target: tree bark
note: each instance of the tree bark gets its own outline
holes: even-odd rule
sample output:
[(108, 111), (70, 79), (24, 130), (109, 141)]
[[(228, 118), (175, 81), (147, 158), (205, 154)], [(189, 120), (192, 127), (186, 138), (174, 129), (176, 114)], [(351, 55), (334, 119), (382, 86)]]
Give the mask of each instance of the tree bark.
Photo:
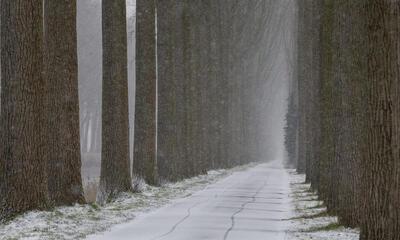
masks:
[(100, 184), (99, 188), (98, 201), (102, 203), (114, 197), (118, 193), (131, 190), (130, 162), (129, 155), (129, 124), (128, 91), (127, 64), (127, 43), (126, 20), (126, 5), (125, 0), (102, 0), (102, 7), (103, 50), (103, 66), (102, 121), (102, 154)]
[(334, 92), (333, 65), (334, 46), (333, 42), (334, 20), (334, 15), (335, 9), (334, 0), (324, 0), (323, 2), (320, 28), (321, 50), (321, 60), (320, 77), (321, 81), (320, 88), (320, 97), (321, 95), (320, 103), (321, 135), (319, 168), (320, 176), (318, 189), (321, 199), (325, 201), (325, 203), (328, 207), (328, 210), (331, 210), (332, 193), (331, 189), (334, 188), (331, 181), (332, 169), (335, 145), (334, 132), (334, 101), (333, 97)]
[(176, 167), (177, 179), (182, 179), (186, 173), (185, 168), (188, 159), (185, 158), (186, 150), (186, 144), (184, 132), (185, 130), (184, 123), (185, 125), (185, 113), (184, 102), (185, 104), (184, 85), (185, 81), (184, 76), (185, 69), (184, 54), (184, 47), (185, 43), (184, 32), (184, 20), (183, 16), (184, 0), (180, 0), (176, 2), (174, 9), (175, 13), (174, 23), (175, 27), (174, 32), (174, 50), (173, 54), (174, 68), (174, 78), (176, 79), (175, 98), (177, 108), (176, 111), (176, 139), (177, 143), (176, 148)]
[(306, 111), (305, 113), (306, 105), (306, 92), (305, 81), (307, 68), (306, 67), (306, 50), (307, 44), (306, 37), (307, 33), (306, 29), (307, 25), (306, 20), (307, 17), (306, 6), (308, 0), (299, 0), (298, 7), (299, 5), (298, 38), (298, 49), (299, 49), (297, 62), (299, 67), (298, 74), (298, 82), (299, 104), (299, 116), (298, 120), (299, 136), (299, 147), (298, 154), (297, 169), (298, 173), (306, 173), (306, 144), (307, 146), (306, 137)]
[(398, 1), (386, 1), (370, 0), (366, 2), (367, 46), (367, 93), (366, 98), (368, 107), (366, 117), (368, 133), (366, 138), (369, 149), (362, 163), (363, 175), (363, 183), (366, 184), (362, 197), (365, 210), (363, 216), (361, 228), (361, 240), (383, 239), (390, 240), (400, 239), (400, 197), (399, 141), (399, 94), (400, 78), (398, 69), (399, 59), (399, 30), (400, 10)]
[(79, 123), (78, 71), (77, 58), (76, 8), (76, 1), (54, 0), (44, 0), (44, 50), (45, 54), (44, 69), (44, 78), (47, 87), (46, 116), (46, 123), (49, 128), (44, 129), (47, 135), (47, 162), (48, 188), (50, 199), (57, 205), (68, 205), (84, 202), (81, 174), (81, 161)]
[(318, 189), (320, 174), (319, 170), (320, 156), (321, 151), (320, 150), (321, 135), (320, 102), (321, 98), (320, 93), (320, 70), (321, 64), (320, 53), (321, 49), (320, 30), (322, 7), (322, 2), (319, 0), (313, 0), (312, 7), (311, 32), (309, 33), (312, 37), (311, 43), (312, 43), (311, 72), (311, 80), (310, 78), (311, 85), (310, 89), (313, 89), (309, 93), (311, 100), (309, 103), (310, 107), (310, 123), (309, 125), (311, 149), (310, 154), (310, 163), (311, 175), (310, 177), (311, 187), (316, 190)]
[(34, 0), (30, 1), (20, 0), (1, 0), (0, 4), (1, 26), (1, 92), (1, 138), (0, 153), (0, 219), (8, 218), (28, 210), (39, 209), (46, 209), (49, 205), (47, 189), (46, 160), (46, 153), (44, 148), (45, 140), (46, 119), (44, 115), (45, 99), (47, 95), (45, 84), (42, 76), (43, 66), (43, 53), (42, 49), (43, 41), (43, 21), (42, 12), (43, 8), (42, 1)]
[(157, 131), (157, 161), (160, 179), (169, 180), (178, 180), (178, 172), (177, 161), (179, 158), (177, 151), (177, 128), (180, 127), (177, 123), (177, 110), (180, 106), (177, 105), (177, 81), (181, 80), (176, 78), (175, 69), (175, 57), (174, 53), (176, 47), (176, 4), (176, 0), (157, 0), (157, 44), (158, 94)]
[(136, 12), (137, 16), (136, 25), (136, 84), (135, 121), (135, 130), (133, 172), (134, 176), (144, 179), (148, 184), (158, 184), (158, 174), (156, 145), (157, 137), (157, 120), (156, 116), (157, 100), (157, 87), (156, 64), (156, 21), (156, 9), (155, 0), (137, 0), (136, 5)]
[(356, 1), (341, 0), (335, 1), (337, 14), (337, 25), (338, 33), (336, 36), (338, 44), (336, 53), (338, 56), (336, 64), (340, 70), (334, 72), (338, 72), (338, 86), (340, 86), (340, 101), (335, 101), (340, 108), (340, 113), (336, 128), (339, 135), (337, 142), (337, 166), (340, 176), (335, 177), (340, 180), (339, 184), (334, 184), (338, 189), (338, 202), (337, 213), (341, 224), (350, 227), (356, 227), (359, 225), (360, 213), (362, 209), (359, 204), (360, 200), (359, 195), (361, 186), (360, 181), (360, 175), (361, 153), (367, 149), (362, 144), (364, 137), (363, 132), (367, 132), (364, 126), (365, 118), (363, 115), (366, 108), (363, 94), (366, 76), (366, 63), (365, 59), (367, 59), (365, 48), (364, 12), (357, 9), (362, 9), (364, 3)]

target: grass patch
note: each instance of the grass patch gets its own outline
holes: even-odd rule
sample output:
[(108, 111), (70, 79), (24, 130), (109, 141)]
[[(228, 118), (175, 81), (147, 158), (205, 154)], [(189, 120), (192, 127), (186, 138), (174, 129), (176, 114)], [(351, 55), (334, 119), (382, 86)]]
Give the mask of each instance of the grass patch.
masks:
[(98, 211), (100, 208), (100, 206), (94, 202), (87, 204), (94, 210)]
[(322, 212), (310, 215), (303, 215), (291, 218), (288, 220), (308, 219), (312, 219), (322, 217), (328, 217), (329, 215), (330, 214), (326, 211), (324, 211)]
[(296, 199), (300, 202), (308, 202), (319, 201), (321, 200), (317, 197), (313, 198), (298, 198)]
[(309, 197), (316, 196), (318, 195), (314, 192), (310, 191), (305, 191), (301, 193), (292, 193), (293, 196), (298, 197)]
[(295, 191), (293, 191), (292, 194), (296, 195), (301, 194), (313, 192), (308, 188), (306, 189)]
[(318, 227), (314, 227), (310, 228), (304, 232), (314, 232), (329, 231), (333, 231), (338, 229), (342, 227), (343, 226), (336, 222), (335, 223), (331, 223), (327, 225)]

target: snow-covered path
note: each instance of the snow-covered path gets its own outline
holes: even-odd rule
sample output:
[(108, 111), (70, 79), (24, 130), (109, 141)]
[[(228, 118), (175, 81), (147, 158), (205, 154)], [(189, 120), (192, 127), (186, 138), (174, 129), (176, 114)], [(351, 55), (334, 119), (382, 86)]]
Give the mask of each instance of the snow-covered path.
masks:
[(113, 227), (109, 232), (89, 237), (90, 240), (101, 240), (105, 239), (120, 240), (196, 240), (200, 239), (259, 240), (263, 239), (270, 240), (286, 240), (286, 232), (288, 225), (286, 219), (291, 218), (290, 192), (289, 177), (287, 172), (277, 160), (270, 163), (258, 165), (245, 171), (234, 173), (228, 177), (214, 184), (210, 185), (205, 189), (196, 193), (189, 197), (176, 201), (171, 205), (160, 209), (152, 213), (139, 217), (131, 222)]

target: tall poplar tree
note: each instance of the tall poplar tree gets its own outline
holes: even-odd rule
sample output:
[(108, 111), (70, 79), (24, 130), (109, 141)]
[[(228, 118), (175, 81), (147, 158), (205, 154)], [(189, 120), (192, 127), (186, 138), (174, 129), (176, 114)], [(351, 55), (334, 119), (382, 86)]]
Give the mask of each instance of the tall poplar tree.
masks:
[(148, 184), (158, 184), (158, 178), (156, 144), (157, 138), (157, 123), (156, 116), (157, 100), (156, 52), (156, 28), (155, 24), (156, 14), (156, 7), (155, 0), (136, 0), (136, 7), (136, 85), (135, 106), (134, 147), (133, 176), (143, 178)]
[(306, 23), (307, 16), (306, 5), (309, 0), (299, 0), (298, 3), (298, 37), (297, 41), (298, 49), (297, 59), (298, 65), (298, 83), (299, 113), (298, 120), (299, 136), (298, 143), (299, 147), (298, 151), (297, 170), (300, 173), (305, 173), (306, 169), (306, 153), (305, 155), (306, 147), (306, 116), (305, 112), (306, 104), (305, 98), (306, 98), (305, 90), (306, 92), (305, 83), (306, 74), (307, 70), (306, 66), (307, 60), (306, 62), (307, 30), (306, 32), (307, 22)]
[(45, 0), (44, 3), (44, 74), (45, 87), (47, 87), (46, 112), (46, 127), (45, 129), (47, 142), (46, 147), (49, 198), (57, 205), (80, 203), (84, 202), (81, 174), (81, 167), (79, 123), (78, 71), (77, 56), (76, 8), (76, 1), (54, 0)]
[(129, 120), (128, 97), (127, 58), (127, 42), (126, 19), (126, 0), (102, 0), (103, 57), (102, 116), (102, 154), (100, 184), (98, 197), (98, 201), (102, 203), (114, 197), (118, 193), (131, 190), (130, 160), (129, 157)]
[(1, 96), (0, 157), (0, 218), (7, 218), (27, 210), (47, 208), (49, 203), (47, 190), (46, 161), (46, 153), (43, 147), (45, 143), (44, 126), (46, 121), (43, 114), (46, 93), (45, 82), (42, 77), (43, 65), (43, 5), (41, 0), (26, 1), (22, 0), (1, 0), (0, 5), (1, 24), (0, 28), (1, 34)]
[(176, 10), (177, 0), (157, 0), (157, 59), (158, 85), (157, 92), (158, 100), (157, 123), (157, 163), (159, 171), (159, 177), (168, 180), (174, 180), (179, 177), (177, 164), (179, 159), (177, 143), (177, 130), (178, 126), (177, 115), (177, 110), (179, 107), (177, 104), (177, 78), (175, 72), (175, 58), (177, 29), (176, 18)]
[(365, 4), (367, 31), (367, 82), (366, 91), (367, 111), (366, 115), (367, 127), (366, 145), (369, 149), (366, 153), (365, 158), (362, 162), (364, 190), (362, 198), (364, 208), (361, 229), (361, 240), (374, 240), (378, 239), (393, 240), (400, 239), (400, 179), (399, 148), (400, 130), (399, 119), (400, 115), (399, 102), (400, 77), (398, 64), (400, 59), (399, 48), (399, 36), (400, 28), (399, 24), (400, 14), (399, 1), (383, 0), (385, 1), (369, 0)]

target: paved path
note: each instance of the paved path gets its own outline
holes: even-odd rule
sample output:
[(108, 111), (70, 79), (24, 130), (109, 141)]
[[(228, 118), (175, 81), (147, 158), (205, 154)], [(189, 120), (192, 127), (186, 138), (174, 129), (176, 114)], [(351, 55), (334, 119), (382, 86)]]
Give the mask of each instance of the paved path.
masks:
[(290, 217), (289, 184), (288, 175), (279, 162), (265, 163), (244, 171), (235, 173), (226, 178), (187, 198), (178, 200), (171, 205), (141, 217), (131, 222), (117, 226), (102, 235), (92, 236), (88, 239), (95, 240), (199, 240), (284, 240), (286, 237), (287, 223), (281, 220)]

